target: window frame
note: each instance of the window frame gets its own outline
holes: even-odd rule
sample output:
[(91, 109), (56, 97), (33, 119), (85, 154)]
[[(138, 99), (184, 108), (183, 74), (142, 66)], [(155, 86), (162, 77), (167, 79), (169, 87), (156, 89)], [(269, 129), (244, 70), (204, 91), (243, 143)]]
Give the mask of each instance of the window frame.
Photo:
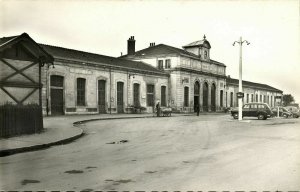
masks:
[[(138, 83), (134, 83), (133, 86), (133, 105), (136, 106), (140, 106), (140, 84)], [(138, 89), (136, 93), (136, 87), (137, 85), (137, 89)]]
[(184, 107), (189, 107), (189, 88), (190, 87), (186, 86), (184, 88), (184, 103), (183, 101)]
[[(154, 106), (155, 102), (154, 103), (155, 93), (155, 85), (153, 84), (147, 84), (146, 87), (146, 102), (147, 106)], [(150, 86), (153, 87), (153, 92), (149, 92), (149, 89), (148, 89)], [(150, 101), (149, 95), (152, 99)]]
[(166, 96), (167, 94), (166, 93), (167, 87), (164, 85), (162, 85), (161, 88), (161, 105), (162, 107), (166, 107), (167, 105), (166, 98), (167, 100)]
[(157, 68), (160, 69), (164, 69), (164, 64), (163, 60), (159, 59), (161, 60), (158, 60)]
[[(84, 78), (77, 78), (76, 81), (76, 94), (77, 92), (76, 98), (76, 102), (77, 106), (86, 106), (86, 79)], [(83, 82), (80, 82), (81, 81)]]
[(171, 59), (166, 59), (165, 62), (165, 68), (167, 69), (171, 68)]

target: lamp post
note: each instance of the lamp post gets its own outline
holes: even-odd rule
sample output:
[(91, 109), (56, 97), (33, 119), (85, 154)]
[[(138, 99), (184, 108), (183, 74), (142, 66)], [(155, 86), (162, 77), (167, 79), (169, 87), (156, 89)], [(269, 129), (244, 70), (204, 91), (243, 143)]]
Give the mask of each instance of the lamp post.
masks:
[(242, 92), (242, 47), (243, 43), (246, 43), (247, 45), (251, 44), (246, 40), (242, 41), (242, 37), (241, 36), (239, 41), (235, 41), (233, 44), (234, 47), (235, 43), (238, 43), (240, 47), (239, 65), (239, 92), (237, 96), (238, 96), (238, 120), (242, 120), (242, 99), (244, 96), (244, 94)]

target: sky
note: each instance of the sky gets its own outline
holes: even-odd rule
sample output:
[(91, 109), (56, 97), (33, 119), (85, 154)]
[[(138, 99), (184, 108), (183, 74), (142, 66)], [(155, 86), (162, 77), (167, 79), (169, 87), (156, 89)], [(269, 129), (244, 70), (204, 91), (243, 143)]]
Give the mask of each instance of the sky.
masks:
[(217, 1), (199, 0), (149, 1), (117, 0), (113, 1), (103, 0), (99, 1), (91, 0), (84, 1), (78, 0), (61, 1), (53, 0), (46, 0), (42, 1), (36, 0), (24, 1), (8, 0), (0, 0), (0, 37), (18, 35), (24, 32), (28, 33), (36, 42), (117, 57), (127, 53), (127, 39), (131, 36), (135, 36), (136, 42), (136, 50), (145, 49), (152, 42), (161, 43), (180, 48), (191, 42), (203, 39), (204, 33), (211, 45), (210, 56), (213, 59), (223, 63), (227, 66), (226, 74), (238, 79), (239, 69), (239, 46), (232, 46), (234, 41), (238, 41), (240, 37), (250, 42), (250, 45), (243, 44), (243, 80), (266, 84), (281, 90), (286, 94), (292, 94), (297, 102), (300, 102), (300, 88), (299, 84), (300, 63), (300, 0), (269, 0), (264, 1), (254, 0), (229, 0)]

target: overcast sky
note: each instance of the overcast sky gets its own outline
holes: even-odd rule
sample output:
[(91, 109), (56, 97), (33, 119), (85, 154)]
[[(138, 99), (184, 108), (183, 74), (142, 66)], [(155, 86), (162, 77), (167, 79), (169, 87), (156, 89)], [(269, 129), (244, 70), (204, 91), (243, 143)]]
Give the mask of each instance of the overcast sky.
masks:
[(291, 93), (299, 103), (300, 101), (300, 83), (299, 79), (300, 69), (300, 11), (300, 4), (298, 0), (268, 1), (185, 1), (76, 1), (18, 1), (0, 0), (0, 37), (18, 35), (24, 32), (28, 33), (36, 42), (70, 48), (112, 56), (120, 56), (120, 52), (127, 53), (127, 39), (131, 36), (135, 36), (136, 42), (136, 51), (148, 47), (150, 42), (161, 43), (180, 48), (186, 44), (203, 38), (204, 33), (212, 47), (210, 52), (211, 58), (227, 65), (227, 75), (238, 79), (238, 72), (239, 50), (238, 46), (233, 47), (232, 43), (241, 36), (252, 44), (243, 46), (243, 79), (250, 81), (267, 84), (276, 88), (283, 90), (285, 94)]

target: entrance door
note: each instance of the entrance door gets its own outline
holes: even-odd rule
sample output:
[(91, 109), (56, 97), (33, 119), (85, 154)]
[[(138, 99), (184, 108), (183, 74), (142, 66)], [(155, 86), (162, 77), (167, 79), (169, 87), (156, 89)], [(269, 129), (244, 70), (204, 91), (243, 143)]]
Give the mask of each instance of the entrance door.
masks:
[(51, 86), (50, 90), (51, 108), (51, 115), (62, 115), (64, 114), (64, 110), (63, 93), (64, 89), (63, 88), (63, 82), (64, 78), (62, 76), (52, 75), (50, 79), (50, 86)]
[(207, 112), (208, 110), (208, 85), (206, 81), (203, 86), (203, 111)]
[(194, 112), (196, 112), (196, 106), (200, 107), (199, 104), (200, 106), (199, 102), (200, 90), (200, 85), (198, 81), (196, 81), (194, 85)]
[(221, 90), (220, 93), (220, 107), (223, 107), (223, 90)]
[(211, 111), (216, 111), (216, 88), (215, 84), (212, 84), (211, 91)]
[(106, 105), (105, 98), (105, 87), (106, 81), (104, 80), (98, 80), (98, 101), (99, 113), (106, 113), (106, 108), (105, 103)]
[(122, 105), (124, 105), (123, 94), (124, 83), (122, 82), (118, 82), (117, 85), (117, 111), (118, 113), (122, 113), (124, 112), (123, 109), (124, 106)]

